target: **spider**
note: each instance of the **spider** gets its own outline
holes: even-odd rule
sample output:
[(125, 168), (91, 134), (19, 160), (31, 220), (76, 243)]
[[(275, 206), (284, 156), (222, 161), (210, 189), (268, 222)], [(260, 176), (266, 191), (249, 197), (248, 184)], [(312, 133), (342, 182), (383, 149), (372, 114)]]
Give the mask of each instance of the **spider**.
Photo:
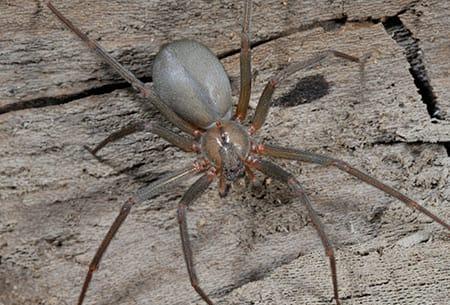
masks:
[(160, 112), (173, 124), (188, 135), (180, 135), (154, 123), (142, 122), (133, 124), (111, 134), (90, 151), (94, 155), (107, 144), (138, 131), (152, 132), (174, 145), (187, 152), (197, 153), (198, 157), (194, 163), (140, 189), (124, 203), (120, 211), (100, 245), (91, 262), (78, 299), (78, 305), (82, 304), (93, 275), (110, 243), (130, 212), (133, 206), (150, 198), (156, 193), (180, 183), (188, 178), (201, 175), (184, 194), (178, 205), (177, 214), (184, 257), (192, 287), (207, 304), (214, 305), (213, 301), (201, 287), (195, 269), (187, 224), (187, 209), (210, 185), (217, 178), (220, 197), (226, 197), (232, 183), (245, 176), (251, 180), (255, 179), (254, 172), (256, 170), (287, 185), (295, 197), (306, 207), (310, 218), (321, 240), (330, 264), (333, 294), (336, 304), (340, 304), (336, 266), (333, 246), (325, 232), (322, 224), (301, 184), (292, 174), (275, 164), (262, 158), (264, 156), (294, 160), (328, 166), (333, 166), (365, 182), (398, 199), (408, 206), (421, 212), (450, 231), (450, 225), (410, 198), (380, 181), (353, 167), (344, 161), (306, 151), (257, 142), (253, 137), (263, 125), (268, 114), (274, 90), (285, 78), (298, 71), (315, 66), (329, 56), (335, 56), (352, 62), (361, 63), (362, 59), (333, 50), (322, 52), (307, 60), (290, 64), (269, 80), (262, 93), (250, 124), (247, 128), (242, 123), (246, 118), (249, 105), (252, 78), (251, 69), (250, 23), (252, 0), (245, 0), (241, 37), (240, 68), (240, 91), (238, 103), (233, 114), (230, 82), (222, 65), (213, 52), (203, 45), (193, 40), (178, 40), (165, 45), (161, 48), (154, 61), (153, 70), (153, 90), (137, 78), (104, 50), (98, 43), (90, 39), (65, 17), (48, 0), (47, 5), (59, 20), (136, 89), (140, 94), (149, 99)]

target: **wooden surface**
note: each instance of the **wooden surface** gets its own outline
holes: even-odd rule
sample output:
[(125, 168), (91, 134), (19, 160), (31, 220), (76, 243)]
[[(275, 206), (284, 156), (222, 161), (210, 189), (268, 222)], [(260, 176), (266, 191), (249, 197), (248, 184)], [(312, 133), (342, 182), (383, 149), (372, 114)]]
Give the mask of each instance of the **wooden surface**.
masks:
[[(92, 256), (123, 202), (139, 187), (193, 160), (194, 156), (181, 152), (154, 135), (139, 133), (106, 147), (99, 155), (106, 161), (99, 163), (82, 146), (96, 144), (113, 131), (141, 118), (169, 126), (153, 108), (144, 113), (142, 99), (56, 20), (41, 1), (0, 1), (0, 214), (0, 304), (74, 304)], [(370, 55), (364, 67), (333, 58), (312, 70), (295, 74), (277, 90), (270, 116), (258, 139), (305, 149), (338, 157), (403, 191), (450, 222), (450, 160), (445, 146), (450, 140), (448, 56), (450, 51), (450, 6), (443, 1), (255, 1), (252, 32), (255, 77), (251, 106), (255, 105), (266, 81), (289, 62), (305, 59), (322, 50), (333, 48), (359, 57)], [(218, 304), (331, 304), (332, 290), (328, 264), (318, 238), (305, 211), (296, 200), (289, 197), (285, 186), (259, 178), (260, 189), (237, 185), (226, 199), (220, 199), (215, 185), (195, 203), (188, 215), (197, 267), (203, 287)], [(450, 294), (450, 240), (448, 232), (390, 197), (334, 169), (277, 160), (297, 176), (304, 185), (336, 246), (341, 296), (344, 304), (445, 304)], [(109, 50), (120, 62), (146, 81), (151, 81), (151, 61), (161, 44), (183, 37), (198, 39), (219, 55), (230, 77), (235, 95), (239, 86), (239, 36), (242, 1), (133, 1), (55, 1), (55, 6)], [(181, 251), (175, 206), (189, 183), (167, 192), (135, 208), (108, 251), (89, 289), (86, 304), (202, 304), (189, 283)], [(395, 15), (419, 45), (436, 103), (444, 114), (439, 119), (431, 118), (411, 74), (404, 47), (391, 37), (386, 20)]]

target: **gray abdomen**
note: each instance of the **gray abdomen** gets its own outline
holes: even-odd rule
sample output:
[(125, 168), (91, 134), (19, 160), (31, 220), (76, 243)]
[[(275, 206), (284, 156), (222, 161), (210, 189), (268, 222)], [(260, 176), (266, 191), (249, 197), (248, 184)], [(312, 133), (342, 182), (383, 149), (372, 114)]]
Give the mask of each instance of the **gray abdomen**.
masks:
[(228, 119), (230, 117), (232, 104), (230, 83), (227, 75), (222, 65), (215, 55), (205, 46), (197, 42), (189, 40), (179, 40), (166, 45), (160, 50), (155, 59), (153, 69), (153, 79), (155, 92), (160, 97), (163, 102), (169, 106), (181, 117), (199, 127), (206, 128), (210, 126), (216, 121), (224, 118)]

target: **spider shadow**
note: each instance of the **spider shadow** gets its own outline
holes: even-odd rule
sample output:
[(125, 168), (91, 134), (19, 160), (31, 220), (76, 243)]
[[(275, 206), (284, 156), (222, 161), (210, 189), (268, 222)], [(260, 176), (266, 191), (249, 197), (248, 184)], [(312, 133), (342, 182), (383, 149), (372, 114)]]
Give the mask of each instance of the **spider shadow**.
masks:
[(329, 94), (330, 89), (333, 84), (332, 82), (328, 82), (323, 75), (319, 74), (309, 76), (305, 77), (296, 82), (295, 86), (285, 93), (280, 97), (273, 101), (273, 106), (288, 107), (292, 107), (304, 104), (310, 103), (323, 97)]

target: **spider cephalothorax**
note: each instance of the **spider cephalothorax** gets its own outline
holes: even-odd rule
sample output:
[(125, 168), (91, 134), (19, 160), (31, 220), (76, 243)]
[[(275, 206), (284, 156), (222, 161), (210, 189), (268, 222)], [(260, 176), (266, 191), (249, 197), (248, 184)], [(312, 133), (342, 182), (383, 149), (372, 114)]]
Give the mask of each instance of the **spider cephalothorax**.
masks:
[(245, 161), (250, 151), (250, 142), (248, 132), (239, 123), (231, 121), (222, 122), (218, 121), (215, 126), (207, 130), (201, 139), (201, 147), (205, 155), (224, 177), (228, 182), (233, 182), (244, 175), (245, 171)]

